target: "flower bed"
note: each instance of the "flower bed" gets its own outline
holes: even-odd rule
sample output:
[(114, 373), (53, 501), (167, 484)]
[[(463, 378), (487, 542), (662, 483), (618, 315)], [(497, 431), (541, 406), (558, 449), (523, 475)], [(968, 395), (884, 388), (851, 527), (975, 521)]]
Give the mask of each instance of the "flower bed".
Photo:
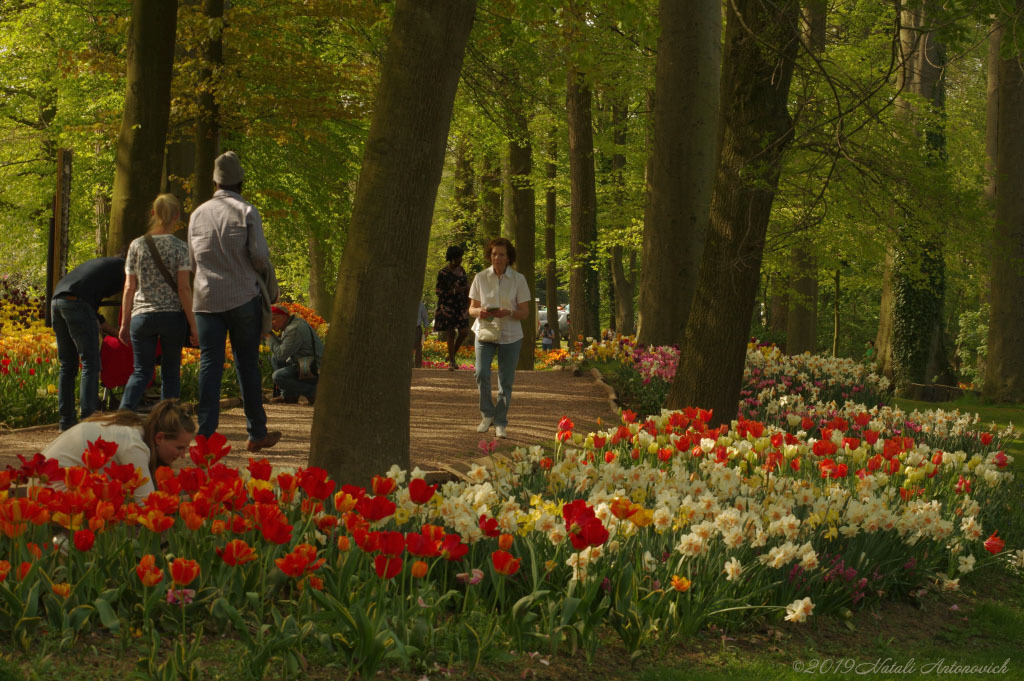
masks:
[[(0, 476), (0, 487), (27, 487), (28, 495), (0, 500), (0, 631), (27, 648), (44, 627), (70, 647), (82, 632), (99, 629), (152, 641), (152, 656), (142, 664), (150, 675), (192, 672), (202, 633), (233, 633), (248, 650), (238, 671), (261, 679), (273, 664), (283, 676), (297, 674), (304, 652), (316, 648), (356, 673), (370, 677), (380, 666), (459, 660), (472, 669), (487, 646), (551, 652), (581, 649), (591, 657), (606, 632), (614, 632), (634, 657), (656, 642), (690, 635), (707, 626), (738, 627), (749, 621), (784, 620), (795, 623), (925, 588), (956, 589), (960, 576), (1002, 557), (1024, 562), (1024, 552), (1004, 551), (996, 509), (1006, 500), (1011, 459), (999, 451), (1002, 434), (966, 439), (962, 450), (939, 451), (907, 435), (890, 432), (883, 417), (832, 422), (820, 438), (747, 419), (713, 430), (699, 408), (641, 420), (626, 411), (622, 424), (583, 436), (563, 417), (553, 446), (519, 450), (493, 467), (473, 466), (466, 482), (428, 485), (419, 474), (393, 470), (364, 489), (330, 481), (322, 470), (274, 471), (265, 460), (253, 460), (244, 472), (215, 463), (227, 452), (222, 437), (198, 438), (189, 468), (157, 471), (158, 490), (140, 505), (123, 501), (138, 482), (137, 471), (108, 466), (109, 449), (94, 446), (82, 456), (85, 467), (65, 473), (38, 457)], [(58, 493), (41, 483), (62, 477), (69, 490)], [(162, 639), (175, 640), (170, 654)]]

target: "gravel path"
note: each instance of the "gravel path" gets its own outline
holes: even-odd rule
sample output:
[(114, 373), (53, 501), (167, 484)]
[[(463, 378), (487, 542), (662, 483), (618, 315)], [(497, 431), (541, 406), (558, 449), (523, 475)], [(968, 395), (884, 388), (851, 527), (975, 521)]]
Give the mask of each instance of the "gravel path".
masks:
[[(445, 470), (462, 465), (481, 456), (478, 446), (482, 436), (475, 431), (479, 420), (477, 389), (472, 371), (451, 372), (435, 369), (414, 369), (411, 388), (411, 464), (426, 470)], [(552, 442), (561, 416), (566, 415), (574, 421), (579, 432), (596, 430), (598, 417), (604, 425), (617, 423), (618, 416), (609, 397), (609, 390), (588, 372), (576, 377), (570, 371), (546, 371), (518, 372), (511, 406), (507, 440), (500, 441), (498, 451), (507, 451), (518, 445), (547, 444)], [(267, 404), (268, 427), (284, 432), (279, 445), (259, 453), (277, 465), (303, 466), (307, 462), (313, 409), (305, 405)], [(0, 432), (0, 468), (17, 463), (16, 454), (32, 455), (57, 436), (56, 425)], [(244, 415), (240, 406), (221, 411), (220, 429), (234, 449), (224, 462), (238, 467), (248, 461)], [(494, 437), (493, 428), (486, 436), (488, 440)]]

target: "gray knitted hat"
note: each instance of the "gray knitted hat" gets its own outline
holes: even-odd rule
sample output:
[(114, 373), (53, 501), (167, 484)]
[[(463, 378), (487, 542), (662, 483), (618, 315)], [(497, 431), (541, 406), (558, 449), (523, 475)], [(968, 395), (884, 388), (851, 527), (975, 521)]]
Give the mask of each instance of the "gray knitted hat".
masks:
[(237, 154), (233, 151), (227, 151), (216, 158), (213, 176), (213, 181), (220, 186), (231, 186), (236, 185), (242, 182), (244, 178), (244, 174)]

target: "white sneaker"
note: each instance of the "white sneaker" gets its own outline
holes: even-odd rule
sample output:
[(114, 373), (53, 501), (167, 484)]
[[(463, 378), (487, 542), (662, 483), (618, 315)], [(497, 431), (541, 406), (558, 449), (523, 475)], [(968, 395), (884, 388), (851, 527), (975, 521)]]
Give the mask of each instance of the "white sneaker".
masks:
[(506, 431), (506, 427), (502, 426), (496, 426), (495, 428), (496, 438), (506, 438), (507, 436)]
[(477, 428), (477, 432), (482, 433), (486, 433), (489, 429), (493, 423), (493, 418), (488, 417), (484, 417), (481, 421)]

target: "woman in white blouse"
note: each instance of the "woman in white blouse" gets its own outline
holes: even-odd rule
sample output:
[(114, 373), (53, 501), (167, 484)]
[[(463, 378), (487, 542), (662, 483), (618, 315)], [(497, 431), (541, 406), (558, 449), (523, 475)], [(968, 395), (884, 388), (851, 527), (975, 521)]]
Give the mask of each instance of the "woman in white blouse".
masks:
[[(518, 359), (524, 336), (521, 321), (528, 317), (531, 292), (524, 276), (510, 267), (516, 260), (515, 247), (507, 238), (491, 239), (485, 249), (485, 256), (492, 266), (476, 274), (469, 291), (470, 304), (469, 315), (477, 319), (474, 323), (476, 366), (475, 373), (480, 395), (480, 410), (482, 418), (477, 430), (485, 434), (493, 424), (498, 438), (505, 438), (508, 421), (508, 412)], [(491, 363), (496, 354), (498, 361), (498, 393), (496, 403), (491, 399)]]
[(147, 480), (134, 490), (134, 501), (141, 504), (155, 488), (154, 483), (156, 470), (159, 466), (170, 465), (179, 458), (187, 454), (196, 429), (194, 421), (176, 400), (165, 400), (156, 404), (145, 419), (133, 412), (125, 410), (94, 415), (63, 432), (41, 451), (44, 457), (57, 460), (62, 468), (83, 467), (82, 456), (90, 442), (94, 442), (99, 438), (117, 444), (117, 450), (111, 461), (118, 465), (133, 464)]

